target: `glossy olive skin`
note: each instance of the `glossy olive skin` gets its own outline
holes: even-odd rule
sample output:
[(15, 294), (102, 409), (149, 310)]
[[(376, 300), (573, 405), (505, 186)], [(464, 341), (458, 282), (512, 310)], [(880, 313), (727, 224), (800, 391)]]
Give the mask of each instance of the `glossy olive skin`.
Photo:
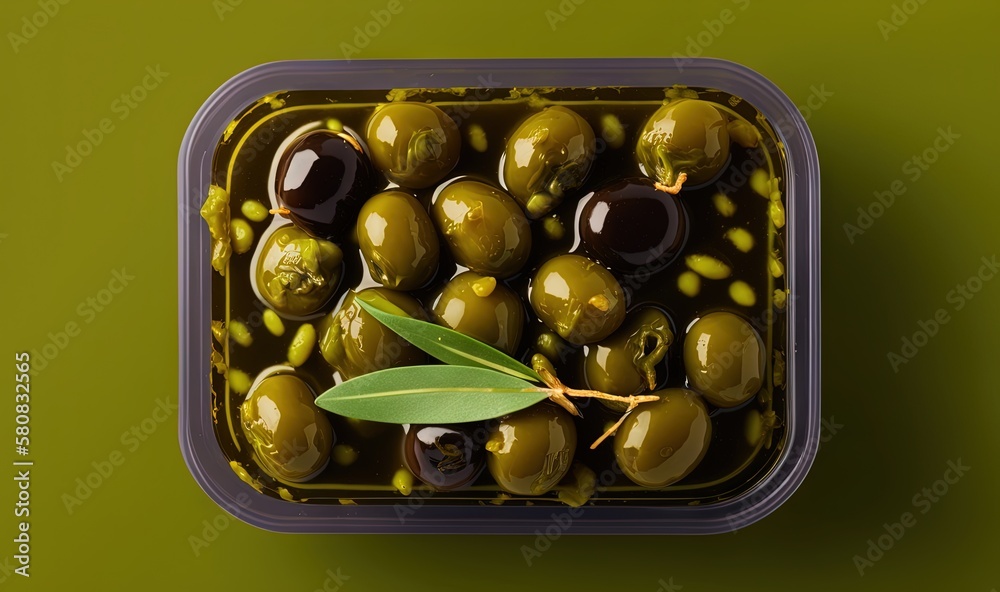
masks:
[(452, 119), (438, 107), (424, 103), (406, 102), (393, 102), (379, 106), (369, 119), (366, 130), (366, 142), (371, 152), (372, 162), (389, 180), (404, 187), (415, 188), (429, 187), (444, 178), (456, 166), (461, 150), (461, 137), (458, 127)]
[(241, 405), (240, 412), (242, 430), (253, 451), (258, 464), (270, 475), (283, 480), (295, 482), (305, 482), (315, 476), (327, 466), (335, 440), (334, 432), (326, 415), (315, 405), (313, 393), (299, 377), (287, 374), (279, 374), (264, 378)]
[(480, 424), (456, 424), (444, 426), (414, 425), (409, 426), (403, 445), (403, 456), (405, 464), (413, 475), (437, 491), (452, 491), (470, 485), (479, 475), (486, 466), (486, 453), (482, 443), (476, 441), (475, 432)]
[(605, 265), (618, 272), (633, 273), (639, 270), (650, 273), (662, 270), (669, 265), (682, 250), (688, 235), (688, 216), (679, 199), (673, 195), (657, 190), (649, 179), (635, 178), (615, 182), (596, 191), (587, 201), (580, 216), (579, 233), (586, 251)]
[(658, 391), (659, 401), (640, 404), (625, 420), (616, 433), (613, 445), (616, 459), (624, 474), (636, 484), (644, 487), (657, 489), (666, 487), (682, 479), (693, 471), (705, 456), (711, 439), (712, 425), (706, 408), (699, 395), (689, 390), (676, 388)]
[(703, 395), (712, 404), (719, 407), (732, 407), (742, 404), (754, 396), (763, 384), (765, 365), (765, 347), (760, 335), (748, 322), (733, 313), (725, 312), (714, 312), (701, 317), (688, 330), (684, 343), (684, 361), (686, 373), (692, 387)]
[(529, 223), (515, 201), (500, 189), (478, 181), (460, 180), (449, 184), (442, 188), (435, 197), (431, 207), (431, 215), (457, 263), (481, 274), (502, 278), (510, 277), (520, 271), (531, 253), (532, 237)]
[[(383, 325), (360, 307), (356, 301), (357, 293), (350, 291), (338, 311), (324, 317), (318, 326), (319, 344), (320, 351), (324, 358), (345, 380), (386, 368), (423, 364), (427, 362), (426, 354)], [(426, 314), (418, 301), (404, 293), (382, 288), (371, 288), (360, 292), (374, 291), (400, 308), (413, 318), (426, 320)]]
[(578, 353), (579, 349), (565, 341), (561, 336), (541, 323), (533, 323), (530, 327), (529, 344), (533, 351), (542, 354), (552, 363), (558, 367), (568, 363), (574, 363), (574, 355)]
[(512, 290), (490, 277), (471, 272), (463, 272), (447, 283), (436, 296), (432, 310), (432, 316), (435, 322), (469, 336), (511, 355), (517, 353), (525, 323), (525, 311), (520, 299)]
[[(584, 361), (585, 378), (589, 389), (621, 396), (637, 395), (646, 390), (654, 390), (658, 383), (657, 368), (665, 358), (674, 340), (668, 317), (659, 309), (648, 307), (630, 312), (623, 326), (608, 338), (590, 346)], [(611, 409), (624, 411), (627, 405), (623, 403), (599, 400)], [(661, 376), (665, 368), (661, 368)]]
[(497, 484), (506, 492), (518, 495), (542, 495), (557, 484), (569, 471), (575, 453), (577, 437), (575, 424), (567, 412), (546, 401), (501, 418), (486, 443), (487, 465)]
[(595, 157), (596, 141), (594, 131), (584, 119), (571, 110), (561, 106), (550, 106), (524, 120), (508, 139), (502, 172), (504, 185), (525, 209), (531, 219), (535, 219), (545, 215), (561, 203), (566, 194), (582, 185), (589, 173)]
[(410, 195), (401, 191), (389, 190), (373, 196), (362, 206), (357, 223), (357, 239), (363, 257), (373, 278), (387, 288), (406, 291), (421, 287), (432, 278), (438, 266), (440, 246), (436, 230), (428, 214), (419, 201)]
[(730, 151), (730, 140), (725, 116), (709, 102), (696, 99), (677, 99), (657, 110), (645, 124), (636, 147), (636, 155), (647, 176), (665, 186), (672, 186), (677, 182), (679, 173), (687, 174), (686, 184), (690, 186), (699, 185), (709, 182), (722, 170), (728, 160)]
[(307, 133), (291, 144), (281, 156), (277, 170), (275, 193), (279, 206), (289, 209), (288, 217), (298, 226), (314, 236), (338, 242), (345, 240), (364, 201), (374, 192), (376, 176), (368, 157), (359, 148), (359, 144), (348, 133), (329, 130), (316, 130)]
[(625, 317), (626, 304), (624, 292), (619, 283), (609, 271), (597, 263), (580, 255), (569, 254), (555, 257), (547, 261), (540, 267), (531, 281), (529, 299), (534, 312), (543, 323), (570, 343), (579, 345), (601, 341), (618, 329)]
[(314, 238), (295, 226), (290, 224), (276, 229), (264, 242), (259, 253), (253, 279), (262, 298), (278, 313), (294, 316), (307, 316), (320, 310), (328, 301), (339, 285), (343, 267), (343, 253), (333, 242)]

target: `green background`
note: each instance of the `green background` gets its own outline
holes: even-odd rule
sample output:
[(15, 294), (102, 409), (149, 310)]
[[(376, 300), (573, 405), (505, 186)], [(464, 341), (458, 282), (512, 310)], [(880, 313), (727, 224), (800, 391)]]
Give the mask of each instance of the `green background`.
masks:
[[(732, 590), (944, 589), (989, 592), (1000, 587), (1000, 503), (997, 366), (1000, 282), (983, 281), (971, 300), (950, 291), (970, 280), (998, 249), (995, 144), (998, 130), (995, 25), (1000, 15), (996, 2), (896, 1), (898, 30), (879, 31), (879, 19), (892, 23), (891, 0), (818, 3), (713, 0), (701, 3), (577, 0), (562, 3), (565, 20), (549, 20), (561, 10), (559, 0), (482, 3), (410, 0), (356, 58), (669, 56), (694, 51), (743, 63), (769, 77), (804, 109), (818, 146), (822, 170), (823, 390), (824, 443), (810, 474), (798, 492), (772, 516), (735, 534), (706, 537), (561, 537), (528, 567), (519, 550), (535, 537), (295, 536), (272, 534), (226, 518), (189, 475), (180, 455), (175, 412), (132, 451), (121, 434), (152, 416), (158, 400), (177, 403), (176, 161), (181, 137), (198, 107), (225, 79), (256, 64), (280, 59), (335, 58), (386, 0), (276, 4), (246, 0), (223, 13), (211, 0), (151, 3), (71, 1), (19, 46), (0, 44), (7, 113), (3, 126), (0, 246), (4, 272), (0, 329), (8, 395), (0, 406), (0, 431), (13, 430), (14, 353), (41, 349), (71, 321), (80, 329), (32, 381), (32, 578), (12, 575), (15, 531), (13, 467), (4, 473), (0, 499), (0, 587), (52, 591), (64, 585), (97, 590), (320, 590), (330, 570), (349, 577), (342, 590), (497, 590), (569, 588), (583, 590)], [(905, 512), (915, 513), (915, 524), (860, 577), (853, 559)], [(115, 127), (61, 182), (51, 166), (107, 116)], [(896, 373), (886, 357), (941, 308), (949, 319)], [(115, 450), (125, 461), (69, 514), (62, 497)], [(861, 234), (849, 240), (844, 228), (897, 180), (906, 190)], [(122, 119), (112, 103), (158, 64), (169, 75)], [(40, 8), (34, 0), (6, 0), (0, 8), (0, 32), (17, 34)], [(935, 502), (923, 505), (922, 490), (944, 477), (950, 460), (971, 468)], [(135, 278), (100, 311), (89, 304), (122, 268)], [(216, 519), (228, 527), (196, 556), (188, 540)], [(737, 17), (718, 34), (700, 34), (728, 7)], [(960, 135), (943, 153), (932, 150), (941, 127)], [(915, 179), (910, 159), (927, 151), (936, 161)], [(815, 88), (833, 94), (808, 106)], [(4, 457), (15, 460), (11, 433)]]

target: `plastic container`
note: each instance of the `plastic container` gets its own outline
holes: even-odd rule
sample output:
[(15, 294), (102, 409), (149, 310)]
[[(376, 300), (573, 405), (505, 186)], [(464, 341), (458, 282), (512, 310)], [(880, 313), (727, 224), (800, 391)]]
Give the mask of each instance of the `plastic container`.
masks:
[[(228, 81), (205, 102), (190, 124), (181, 146), (178, 166), (179, 362), (179, 438), (184, 459), (196, 481), (221, 507), (241, 520), (265, 529), (291, 533), (489, 533), (530, 534), (558, 521), (561, 532), (603, 534), (711, 534), (737, 530), (765, 517), (789, 498), (805, 477), (818, 449), (820, 422), (820, 317), (819, 168), (815, 146), (805, 122), (794, 105), (774, 84), (748, 68), (725, 60), (700, 59), (604, 59), (345, 61), (297, 61), (270, 63), (247, 70)], [(675, 85), (718, 89), (741, 98), (757, 109), (773, 128), (777, 152), (782, 154), (787, 222), (786, 235), (787, 320), (785, 411), (781, 440), (775, 443), (774, 460), (736, 495), (716, 502), (664, 505), (643, 502), (641, 498), (583, 506), (462, 504), (425, 503), (421, 495), (399, 498), (396, 503), (361, 505), (292, 502), (261, 494), (236, 475), (218, 441), (213, 424), (210, 357), (211, 279), (208, 233), (198, 212), (210, 183), (214, 151), (234, 119), (262, 97), (281, 91), (480, 87), (636, 87), (665, 88)]]

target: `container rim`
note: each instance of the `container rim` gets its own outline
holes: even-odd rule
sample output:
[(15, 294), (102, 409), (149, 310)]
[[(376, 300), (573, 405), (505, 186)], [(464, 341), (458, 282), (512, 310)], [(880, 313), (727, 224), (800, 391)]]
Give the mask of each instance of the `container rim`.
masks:
[[(568, 516), (571, 521), (565, 532), (581, 534), (714, 534), (740, 530), (773, 512), (793, 494), (810, 470), (820, 443), (820, 176), (816, 147), (806, 122), (793, 102), (777, 86), (750, 68), (730, 61), (711, 58), (540, 58), (536, 59), (453, 59), (301, 60), (270, 62), (253, 67), (224, 82), (197, 111), (181, 142), (178, 165), (179, 442), (186, 465), (202, 489), (227, 512), (248, 523), (267, 530), (290, 533), (403, 533), (532, 534), (539, 526)], [(712, 504), (675, 507), (634, 506), (532, 507), (423, 505), (423, 498), (411, 497), (392, 505), (349, 506), (294, 504), (259, 494), (235, 475), (216, 441), (211, 416), (209, 342), (204, 329), (209, 325), (210, 267), (208, 261), (209, 238), (198, 213), (211, 178), (211, 164), (215, 146), (226, 127), (244, 109), (262, 96), (281, 91), (514, 86), (637, 86), (668, 87), (675, 84), (720, 89), (747, 100), (769, 120), (786, 154), (786, 189), (788, 304), (788, 344), (786, 349), (788, 424), (786, 440), (776, 465), (755, 487), (735, 498)]]

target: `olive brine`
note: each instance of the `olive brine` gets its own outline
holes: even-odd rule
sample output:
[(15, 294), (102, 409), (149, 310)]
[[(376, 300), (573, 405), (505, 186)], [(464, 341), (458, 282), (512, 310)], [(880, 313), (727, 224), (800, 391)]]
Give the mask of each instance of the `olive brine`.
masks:
[[(296, 91), (264, 96), (230, 124), (215, 153), (211, 188), (201, 212), (211, 236), (212, 292), (212, 410), (218, 440), (235, 473), (260, 492), (296, 503), (392, 503), (420, 491), (428, 504), (478, 503), (663, 504), (709, 503), (739, 495), (755, 476), (772, 469), (784, 440), (786, 322), (784, 161), (775, 133), (753, 105), (718, 90), (674, 88), (412, 89), (385, 91)], [(390, 424), (337, 415), (316, 406), (316, 397), (338, 384), (387, 369), (441, 363), (371, 316), (361, 304), (375, 298), (404, 316), (453, 329), (537, 369), (547, 368), (567, 386), (612, 395), (618, 400), (575, 399), (579, 417), (549, 399), (506, 415), (463, 424)], [(653, 396), (631, 409), (622, 401), (640, 394)], [(589, 444), (613, 429), (613, 435), (592, 449)]]

